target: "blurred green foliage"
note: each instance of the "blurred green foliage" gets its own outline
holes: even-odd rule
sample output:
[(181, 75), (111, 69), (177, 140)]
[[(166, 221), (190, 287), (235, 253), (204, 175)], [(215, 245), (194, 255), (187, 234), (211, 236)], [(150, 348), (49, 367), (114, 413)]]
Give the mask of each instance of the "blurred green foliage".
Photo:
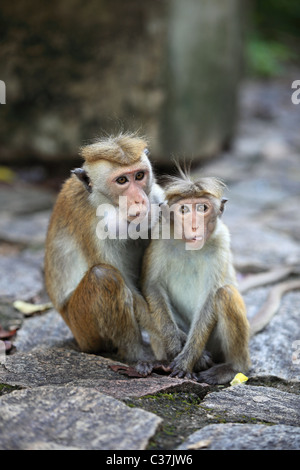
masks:
[(250, 74), (263, 77), (271, 77), (280, 75), (284, 70), (286, 65), (292, 62), (299, 62), (300, 54), (300, 0), (255, 0), (252, 4), (252, 27), (246, 45), (246, 52), (247, 70)]
[(248, 39), (246, 47), (246, 56), (248, 72), (251, 74), (266, 77), (270, 77), (279, 76), (284, 70), (284, 66), (291, 60), (295, 59), (296, 55), (287, 45), (276, 41), (267, 40), (257, 36), (253, 36)]

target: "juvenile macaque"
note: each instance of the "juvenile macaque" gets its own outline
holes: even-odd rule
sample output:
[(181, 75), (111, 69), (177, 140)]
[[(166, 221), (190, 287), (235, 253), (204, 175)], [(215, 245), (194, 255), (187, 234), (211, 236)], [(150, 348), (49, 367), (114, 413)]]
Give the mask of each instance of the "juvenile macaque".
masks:
[[(194, 378), (212, 384), (221, 384), (229, 382), (237, 372), (246, 372), (250, 364), (248, 348), (249, 329), (244, 302), (238, 291), (232, 260), (229, 231), (220, 218), (224, 209), (226, 199), (222, 198), (224, 185), (216, 178), (203, 178), (194, 182), (181, 170), (181, 176), (173, 178), (164, 190), (170, 215), (171, 238), (163, 237), (152, 241), (146, 251), (143, 266), (143, 294), (149, 306), (150, 318), (148, 329), (153, 350), (158, 361), (171, 361), (171, 376)], [(151, 364), (140, 364), (138, 370), (145, 373), (151, 370)], [(168, 212), (163, 208), (163, 218)]]
[[(121, 212), (119, 220), (126, 225), (148, 219), (150, 204), (157, 204), (163, 200), (163, 190), (156, 184), (148, 156), (147, 141), (133, 134), (121, 134), (117, 136), (104, 138), (82, 148), (81, 153), (84, 160), (83, 166), (72, 171), (72, 175), (65, 183), (57, 199), (50, 222), (46, 243), (45, 264), (45, 277), (47, 290), (55, 308), (59, 311), (70, 328), (82, 351), (95, 352), (117, 350), (120, 357), (131, 362), (151, 358), (142, 340), (140, 329), (143, 325), (143, 319), (149, 315), (147, 305), (137, 288), (144, 246), (144, 241), (140, 239), (133, 240), (129, 236), (125, 239), (99, 235), (99, 218), (96, 211), (104, 205), (106, 221), (111, 221), (117, 211)], [(119, 202), (121, 196), (126, 202), (121, 211)], [(114, 235), (118, 234), (119, 226), (116, 226)]]

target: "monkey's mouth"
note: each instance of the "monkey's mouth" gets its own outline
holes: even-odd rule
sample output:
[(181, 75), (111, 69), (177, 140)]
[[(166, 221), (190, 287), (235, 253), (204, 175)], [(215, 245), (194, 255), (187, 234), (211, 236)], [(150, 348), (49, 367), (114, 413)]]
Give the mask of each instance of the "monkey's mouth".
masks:
[(129, 222), (133, 222), (136, 221), (137, 223), (141, 221), (147, 216), (148, 212), (147, 210), (137, 210), (139, 211), (128, 213), (127, 215), (127, 219)]
[(199, 236), (187, 237), (183, 237), (183, 239), (187, 242), (192, 242), (190, 243), (201, 241), (203, 240), (203, 235), (197, 235)]
[(142, 204), (134, 204), (129, 207), (128, 206), (127, 215), (127, 219), (129, 222), (134, 221), (140, 221), (144, 219), (147, 216), (148, 212), (148, 207)]

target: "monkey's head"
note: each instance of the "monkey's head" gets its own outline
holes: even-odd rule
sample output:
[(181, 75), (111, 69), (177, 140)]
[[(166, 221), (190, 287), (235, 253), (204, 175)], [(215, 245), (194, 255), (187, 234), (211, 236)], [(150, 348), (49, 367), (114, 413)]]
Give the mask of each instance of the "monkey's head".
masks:
[(135, 220), (140, 221), (148, 214), (150, 208), (149, 195), (153, 182), (153, 177), (152, 168), (148, 156), (147, 141), (135, 134), (122, 133), (116, 136), (110, 136), (103, 139), (99, 139), (92, 144), (85, 146), (81, 148), (81, 154), (84, 160), (83, 167), (72, 171), (82, 183), (88, 192), (90, 202), (96, 207), (105, 202), (109, 202), (115, 207), (120, 207), (120, 196), (126, 197), (126, 205), (123, 198), (122, 208), (126, 207), (126, 214), (121, 215), (130, 222)]
[(214, 231), (216, 227), (218, 217), (222, 215), (227, 199), (222, 197), (225, 184), (219, 179), (212, 177), (204, 177), (193, 181), (188, 174), (180, 170), (180, 177), (171, 177), (165, 189), (166, 200), (173, 217), (175, 238), (182, 240), (190, 246), (194, 245), (194, 249), (198, 249), (202, 247)]

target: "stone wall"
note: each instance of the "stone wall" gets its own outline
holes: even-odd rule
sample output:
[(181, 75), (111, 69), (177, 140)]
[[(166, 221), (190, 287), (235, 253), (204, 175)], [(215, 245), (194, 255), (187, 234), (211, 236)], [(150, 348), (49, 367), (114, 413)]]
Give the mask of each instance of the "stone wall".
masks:
[(0, 9), (1, 38), (0, 63), (0, 79), (6, 83), (6, 104), (0, 107), (0, 162), (9, 162), (36, 158), (42, 160), (64, 159), (76, 155), (78, 147), (103, 132), (138, 128), (149, 137), (153, 156), (163, 163), (167, 163), (172, 155), (198, 158), (214, 155), (230, 140), (234, 131), (237, 86), (240, 74), (241, 48), (241, 14), (238, 0), (185, 0), (171, 0), (144, 2), (137, 0), (88, 0), (67, 0), (41, 4), (38, 0), (29, 0), (25, 2), (4, 2)]

